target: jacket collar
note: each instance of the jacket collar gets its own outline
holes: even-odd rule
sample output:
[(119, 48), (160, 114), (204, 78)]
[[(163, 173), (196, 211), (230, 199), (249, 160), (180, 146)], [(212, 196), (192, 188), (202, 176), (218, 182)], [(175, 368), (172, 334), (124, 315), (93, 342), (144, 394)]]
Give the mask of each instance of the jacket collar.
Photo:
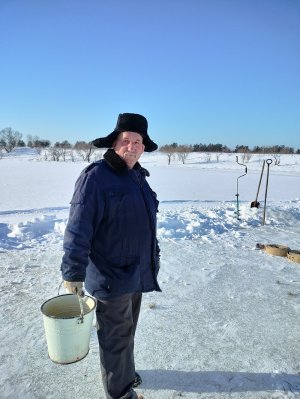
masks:
[[(127, 164), (126, 163), (121, 157), (117, 155), (113, 149), (108, 149), (106, 153), (103, 156), (105, 160), (108, 164), (116, 173), (121, 174), (125, 174), (128, 170)], [(141, 166), (138, 162), (135, 164), (133, 169), (137, 170), (142, 174), (145, 176), (149, 177), (150, 175), (149, 171)]]

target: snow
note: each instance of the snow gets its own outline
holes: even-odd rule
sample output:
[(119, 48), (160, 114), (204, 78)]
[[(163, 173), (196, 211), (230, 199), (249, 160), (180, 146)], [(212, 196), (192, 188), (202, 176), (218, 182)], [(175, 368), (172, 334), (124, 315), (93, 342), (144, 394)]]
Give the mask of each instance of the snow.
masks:
[[(143, 384), (137, 391), (147, 399), (202, 398), (300, 398), (300, 356), (299, 333), (300, 311), (300, 265), (285, 258), (271, 256), (256, 248), (256, 243), (273, 243), (286, 245), (299, 251), (300, 215), (300, 155), (282, 155), (279, 166), (271, 163), (266, 211), (266, 224), (262, 226), (264, 192), (266, 181), (264, 174), (259, 199), (261, 208), (250, 208), (250, 202), (255, 199), (262, 163), (268, 156), (252, 156), (247, 165), (247, 175), (239, 178), (240, 221), (236, 214), (237, 178), (245, 173), (245, 167), (237, 164), (235, 154), (222, 154), (218, 163), (212, 154), (210, 163), (204, 154), (190, 154), (184, 166), (174, 159), (168, 166), (166, 156), (160, 152), (142, 155), (141, 164), (150, 171), (149, 183), (159, 196), (158, 233), (162, 256), (159, 280), (163, 293), (144, 294), (135, 347), (136, 365), (143, 379)], [(61, 281), (60, 268), (63, 235), (75, 181), (86, 162), (50, 162), (30, 149), (19, 149), (0, 160), (0, 241), (1, 327), (0, 398), (64, 398), (69, 399), (77, 395), (84, 399), (104, 398), (100, 375), (96, 328), (92, 329), (90, 351), (87, 357), (79, 362), (65, 366), (55, 364), (49, 360), (40, 306), (48, 299), (56, 295)]]

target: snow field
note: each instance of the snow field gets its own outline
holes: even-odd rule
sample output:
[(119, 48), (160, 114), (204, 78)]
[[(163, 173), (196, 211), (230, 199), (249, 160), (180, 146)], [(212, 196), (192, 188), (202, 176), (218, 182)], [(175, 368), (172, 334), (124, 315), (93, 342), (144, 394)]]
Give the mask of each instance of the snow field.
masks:
[[(136, 339), (136, 365), (143, 378), (143, 384), (138, 390), (146, 399), (203, 398), (207, 399), (230, 398), (300, 398), (300, 349), (299, 345), (300, 297), (300, 267), (286, 258), (271, 256), (256, 248), (256, 243), (270, 243), (285, 244), (294, 249), (300, 249), (300, 209), (299, 188), (300, 166), (295, 156), (285, 157), (283, 166), (271, 168), (265, 226), (261, 225), (263, 208), (250, 208), (250, 203), (255, 197), (260, 170), (259, 160), (248, 165), (248, 176), (240, 180), (240, 221), (236, 217), (236, 179), (242, 172), (231, 155), (220, 162), (207, 164), (196, 158), (186, 165), (173, 164), (167, 167), (165, 157), (158, 153), (144, 157), (141, 162), (152, 173), (148, 181), (159, 196), (158, 233), (162, 257), (159, 277), (162, 293), (152, 293), (144, 295)], [(37, 161), (34, 154), (20, 155), (0, 160), (0, 267), (1, 307), (0, 398), (50, 399), (59, 397), (68, 399), (79, 396), (85, 399), (104, 398), (100, 375), (96, 328), (92, 329), (89, 355), (80, 362), (66, 366), (56, 365), (49, 360), (40, 308), (43, 302), (56, 295), (61, 278), (59, 268), (62, 255), (62, 238), (68, 215), (68, 205), (76, 179), (85, 164)]]

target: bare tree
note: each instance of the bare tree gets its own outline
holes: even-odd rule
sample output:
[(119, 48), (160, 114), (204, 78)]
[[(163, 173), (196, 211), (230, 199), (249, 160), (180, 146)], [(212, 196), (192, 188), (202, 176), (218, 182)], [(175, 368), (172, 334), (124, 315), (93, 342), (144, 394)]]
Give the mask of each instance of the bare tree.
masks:
[(272, 155), (275, 160), (274, 165), (276, 166), (277, 164), (277, 167), (280, 163), (280, 154), (272, 154)]
[(184, 165), (187, 158), (192, 150), (191, 146), (185, 145), (179, 145), (176, 150), (177, 156), (180, 162), (181, 161)]
[(63, 154), (61, 153), (65, 150), (58, 147), (50, 147), (49, 150), (50, 156), (51, 156), (53, 161), (59, 162), (59, 161), (61, 158)]
[(12, 151), (15, 147), (17, 147), (22, 138), (22, 134), (20, 132), (16, 131), (9, 127), (5, 128), (0, 131), (0, 148), (2, 148), (8, 153)]
[(217, 153), (215, 154), (216, 156), (216, 161), (219, 162), (220, 158), (222, 154), (223, 153)]
[(82, 161), (91, 162), (91, 158), (96, 149), (92, 144), (93, 143), (87, 143), (83, 141), (81, 141), (75, 143), (74, 148), (76, 151), (79, 157), (80, 157), (84, 160)]
[(70, 150), (69, 155), (71, 159), (72, 162), (75, 162), (75, 158), (74, 151), (72, 150)]
[(212, 156), (211, 152), (206, 152), (205, 155), (205, 161), (209, 163), (211, 162), (211, 156)]
[(59, 161), (62, 158), (63, 161), (66, 161), (66, 159), (70, 152), (70, 150), (72, 146), (67, 140), (65, 140), (61, 142), (56, 142), (51, 150), (51, 155), (52, 153), (53, 160)]
[(174, 159), (175, 155), (175, 154), (177, 151), (177, 144), (176, 146), (172, 145), (165, 145), (159, 148), (160, 152), (164, 153), (167, 156), (168, 160), (168, 165), (170, 165), (172, 159)]
[[(244, 145), (237, 145), (235, 149), (236, 154), (237, 153), (241, 153), (242, 161), (243, 164), (249, 162), (252, 156), (251, 152), (248, 146)], [(257, 146), (256, 149), (257, 151)]]

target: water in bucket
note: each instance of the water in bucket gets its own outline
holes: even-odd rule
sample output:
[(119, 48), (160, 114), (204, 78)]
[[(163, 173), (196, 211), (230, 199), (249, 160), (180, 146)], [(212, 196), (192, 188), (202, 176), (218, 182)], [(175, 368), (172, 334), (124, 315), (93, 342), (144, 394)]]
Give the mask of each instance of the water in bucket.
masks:
[(95, 299), (89, 296), (80, 298), (81, 306), (77, 295), (69, 294), (57, 296), (45, 302), (41, 307), (44, 324), (49, 356), (52, 361), (56, 363), (65, 364), (73, 363), (82, 359), (88, 354), (89, 350), (90, 336), (96, 303)]

